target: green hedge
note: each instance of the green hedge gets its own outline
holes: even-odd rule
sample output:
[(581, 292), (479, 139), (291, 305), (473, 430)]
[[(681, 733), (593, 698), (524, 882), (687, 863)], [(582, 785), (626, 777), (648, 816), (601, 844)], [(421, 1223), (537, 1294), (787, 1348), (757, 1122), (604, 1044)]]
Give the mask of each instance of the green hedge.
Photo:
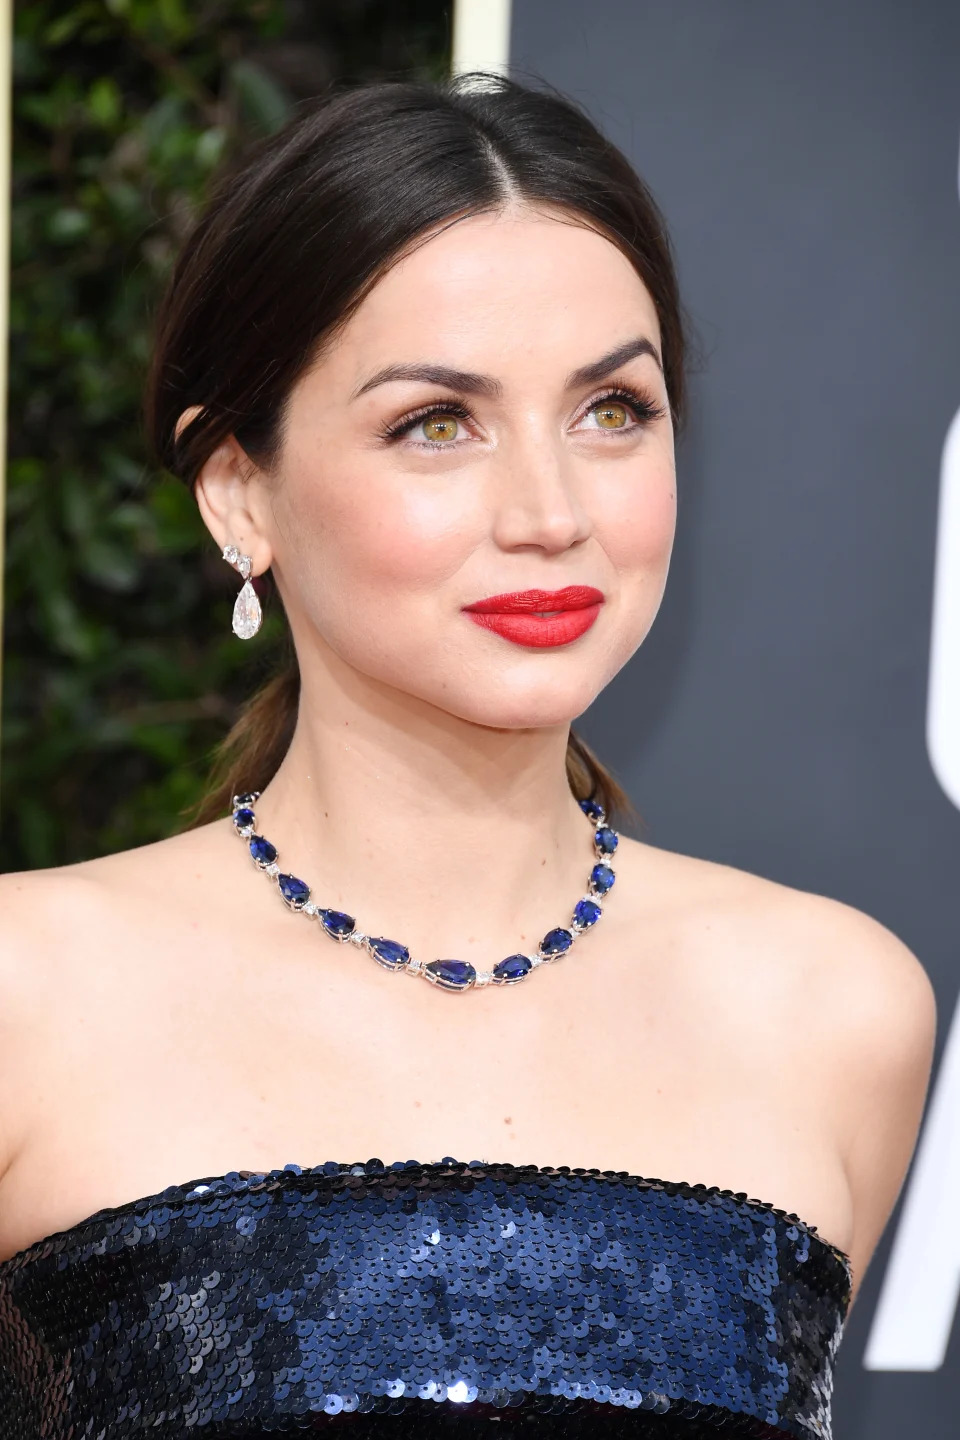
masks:
[(180, 812), (198, 793), (213, 746), (229, 726), (240, 702), (272, 665), (282, 627), (275, 610), (252, 642), (238, 642), (230, 629), (231, 605), (241, 580), (220, 557), (185, 486), (148, 466), (140, 413), (141, 386), (149, 352), (151, 311), (177, 248), (215, 169), (248, 139), (279, 127), (294, 102), (337, 81), (409, 74), (439, 77), (447, 67), (447, 4), (334, 2), (291, 9), (276, 3), (190, 3), (186, 0), (28, 0), (15, 13), (11, 312), (2, 740), (0, 804), (4, 841), (0, 867), (7, 871), (67, 863), (158, 839), (178, 829)]

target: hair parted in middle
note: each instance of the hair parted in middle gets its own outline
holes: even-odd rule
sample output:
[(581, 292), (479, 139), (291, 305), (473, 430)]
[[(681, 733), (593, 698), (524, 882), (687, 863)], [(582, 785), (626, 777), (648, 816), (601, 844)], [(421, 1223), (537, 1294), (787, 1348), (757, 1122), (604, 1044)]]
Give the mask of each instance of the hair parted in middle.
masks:
[[(252, 461), (269, 475), (282, 452), (285, 405), (300, 376), (316, 361), (386, 270), (449, 223), (515, 202), (560, 212), (604, 235), (628, 257), (652, 297), (660, 327), (665, 382), (675, 433), (685, 421), (687, 329), (667, 227), (652, 194), (626, 158), (573, 101), (546, 86), (534, 88), (503, 76), (473, 71), (441, 82), (385, 81), (342, 88), (299, 110), (281, 131), (252, 148), (218, 184), (180, 253), (156, 317), (154, 352), (144, 400), (148, 431), (157, 460), (191, 487), (207, 459), (231, 433)], [(292, 738), (299, 700), (299, 671), (289, 634), (279, 670), (246, 704), (216, 753), (209, 786), (188, 822), (196, 826), (223, 815), (235, 791), (264, 788), (277, 771)], [(567, 754), (567, 775), (576, 797), (597, 796), (610, 814), (631, 813), (630, 801), (572, 729)], [(201, 410), (177, 435), (178, 418), (192, 405)]]

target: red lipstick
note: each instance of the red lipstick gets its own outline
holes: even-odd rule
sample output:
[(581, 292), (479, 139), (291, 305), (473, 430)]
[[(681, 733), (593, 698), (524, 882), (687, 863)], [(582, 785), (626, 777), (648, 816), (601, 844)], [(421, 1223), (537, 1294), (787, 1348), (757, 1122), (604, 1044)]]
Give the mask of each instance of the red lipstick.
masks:
[(464, 607), (464, 611), (478, 624), (517, 644), (530, 647), (552, 647), (568, 644), (586, 632), (595, 622), (604, 599), (604, 593), (590, 586), (572, 585), (556, 591), (534, 590), (506, 593), (486, 598)]

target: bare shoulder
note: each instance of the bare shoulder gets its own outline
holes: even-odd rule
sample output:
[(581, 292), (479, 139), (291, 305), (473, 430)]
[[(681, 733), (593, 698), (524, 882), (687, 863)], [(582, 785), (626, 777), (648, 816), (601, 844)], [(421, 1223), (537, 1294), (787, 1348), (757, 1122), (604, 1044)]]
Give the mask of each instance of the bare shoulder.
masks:
[(28, 1098), (31, 1082), (30, 1057), (40, 1051), (52, 1008), (57, 1007), (62, 991), (60, 981), (73, 925), (90, 913), (91, 887), (73, 875), (73, 866), (0, 875), (0, 1177), (4, 1176), (24, 1144), (30, 1128)]
[(620, 868), (632, 893), (655, 896), (655, 903), (692, 948), (700, 937), (712, 965), (721, 960), (748, 979), (763, 971), (766, 994), (788, 998), (819, 1018), (817, 1029), (824, 1035), (835, 1034), (849, 1060), (888, 1065), (912, 1060), (929, 1063), (936, 1022), (933, 987), (920, 960), (897, 934), (872, 915), (840, 899), (797, 888), (733, 866), (625, 840)]
[(144, 947), (127, 944), (130, 938), (169, 924), (188, 912), (191, 888), (198, 889), (213, 867), (216, 849), (223, 843), (223, 827), (218, 823), (110, 856), (68, 865), (0, 874), (0, 1177), (6, 1173), (22, 1144), (37, 1060), (81, 994), (87, 999), (108, 982), (120, 958), (135, 955)]
[(0, 875), (0, 967), (19, 969), (18, 958), (28, 957), (33, 964), (68, 949), (63, 942), (69, 937), (82, 940), (99, 927), (122, 915), (132, 903), (140, 904), (153, 894), (168, 896), (177, 880), (201, 879), (204, 871), (221, 851), (229, 822), (219, 821), (151, 843), (91, 860), (60, 866)]
[(807, 1003), (801, 1013), (831, 1101), (829, 1114), (852, 1201), (853, 1237), (850, 1249), (855, 1275), (861, 1280), (897, 1201), (915, 1149), (929, 1087), (938, 1020), (934, 989), (922, 962), (899, 935), (872, 916), (851, 905), (818, 895), (796, 892), (784, 896), (784, 913), (791, 920), (790, 959), (808, 978)]
[(840, 899), (795, 888), (731, 866), (627, 842), (621, 867), (640, 887), (642, 875), (671, 915), (678, 952), (688, 957), (713, 1012), (724, 1019), (728, 1033), (759, 1048), (769, 1075), (786, 1091), (791, 1087), (811, 1097), (844, 1172), (851, 1200), (854, 1240), (851, 1249), (855, 1272), (862, 1276), (896, 1201), (914, 1151), (928, 1089), (937, 1028), (937, 1010), (932, 984), (920, 959), (897, 933), (872, 915)]
[[(8, 1039), (18, 1017), (29, 1011), (42, 996), (50, 1005), (79, 954), (86, 964), (103, 941), (108, 949), (111, 927), (119, 924), (130, 905), (140, 903), (152, 888), (169, 893), (170, 880), (188, 857), (196, 858), (203, 848), (191, 833), (90, 861), (0, 875), (0, 1026), (6, 1027)], [(9, 1053), (6, 1046), (0, 1045), (0, 1053)]]

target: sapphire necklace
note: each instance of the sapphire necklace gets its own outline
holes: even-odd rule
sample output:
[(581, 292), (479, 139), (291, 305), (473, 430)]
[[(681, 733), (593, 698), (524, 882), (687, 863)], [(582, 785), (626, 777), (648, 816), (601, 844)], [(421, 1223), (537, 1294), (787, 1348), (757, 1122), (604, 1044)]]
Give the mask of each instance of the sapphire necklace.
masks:
[(593, 827), (595, 859), (585, 894), (575, 905), (569, 925), (548, 931), (533, 954), (513, 954), (497, 962), (491, 970), (477, 970), (470, 962), (454, 959), (436, 959), (426, 963), (412, 958), (407, 947), (389, 938), (369, 936), (358, 930), (354, 917), (338, 910), (323, 908), (310, 900), (310, 888), (304, 881), (279, 869), (277, 848), (256, 830), (256, 819), (253, 807), (261, 792), (254, 791), (234, 796), (232, 818), (237, 835), (246, 841), (254, 864), (274, 881), (287, 907), (318, 921), (327, 935), (339, 942), (348, 942), (368, 952), (379, 965), (388, 970), (421, 976), (444, 990), (463, 991), (475, 986), (512, 984), (524, 979), (533, 969), (568, 952), (579, 935), (593, 927), (602, 916), (601, 902), (616, 881), (611, 861), (620, 837), (607, 823), (603, 807), (593, 799), (582, 800), (579, 805)]

